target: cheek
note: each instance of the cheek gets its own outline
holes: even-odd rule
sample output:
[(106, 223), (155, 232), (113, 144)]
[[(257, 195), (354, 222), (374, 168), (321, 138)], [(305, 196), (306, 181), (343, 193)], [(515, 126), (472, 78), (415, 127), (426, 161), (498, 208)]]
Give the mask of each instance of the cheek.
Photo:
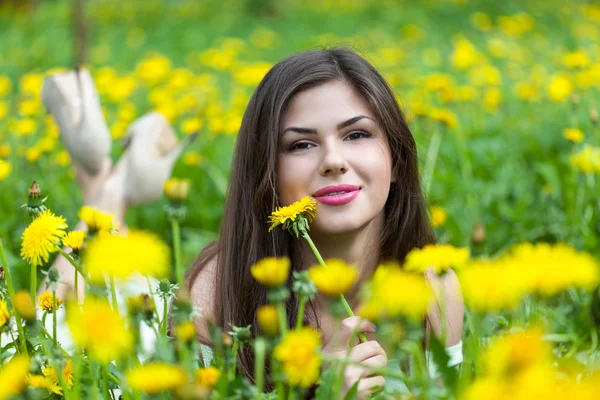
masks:
[(282, 205), (288, 205), (308, 194), (310, 189), (310, 175), (308, 166), (299, 159), (295, 159), (292, 157), (287, 157), (283, 156), (278, 159), (277, 176), (278, 181), (277, 188), (278, 194)]

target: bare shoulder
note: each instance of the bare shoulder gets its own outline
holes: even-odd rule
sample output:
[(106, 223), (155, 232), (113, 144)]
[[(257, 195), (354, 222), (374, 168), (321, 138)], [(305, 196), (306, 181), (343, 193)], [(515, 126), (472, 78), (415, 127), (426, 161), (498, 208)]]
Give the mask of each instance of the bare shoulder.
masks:
[(207, 321), (207, 318), (210, 319), (214, 318), (215, 306), (217, 260), (215, 256), (208, 261), (200, 271), (192, 283), (190, 293), (192, 300), (194, 306), (200, 311), (200, 315), (194, 320), (199, 336), (207, 340), (210, 338)]

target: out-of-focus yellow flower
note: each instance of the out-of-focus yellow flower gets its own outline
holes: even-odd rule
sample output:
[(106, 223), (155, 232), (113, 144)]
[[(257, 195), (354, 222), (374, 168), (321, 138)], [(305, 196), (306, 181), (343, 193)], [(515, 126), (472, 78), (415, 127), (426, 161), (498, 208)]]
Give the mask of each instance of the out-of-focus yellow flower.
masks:
[(189, 135), (193, 133), (198, 132), (203, 126), (203, 122), (201, 119), (197, 118), (190, 118), (183, 120), (181, 124), (181, 129), (184, 134)]
[(54, 157), (54, 162), (58, 165), (63, 167), (69, 165), (70, 165), (71, 161), (70, 157), (67, 151), (66, 150), (62, 150), (58, 152), (57, 152)]
[(453, 51), (451, 57), (452, 64), (456, 67), (460, 69), (464, 69), (468, 68), (472, 66), (479, 61), (481, 57), (474, 45), (466, 38), (461, 36), (453, 40)]
[(127, 327), (125, 320), (107, 302), (97, 298), (87, 297), (85, 302), (81, 308), (76, 300), (67, 304), (67, 322), (75, 343), (79, 347), (87, 348), (87, 354), (92, 358), (102, 363), (106, 364), (114, 360), (118, 360), (126, 356), (133, 347), (133, 335)]
[(433, 227), (438, 227), (443, 226), (447, 218), (447, 216), (446, 212), (444, 208), (439, 206), (432, 206), (430, 207), (431, 219), (431, 223)]
[(586, 253), (577, 251), (567, 244), (561, 243), (552, 245), (545, 243), (532, 244), (526, 243), (514, 247), (502, 260), (514, 268), (520, 271), (520, 278), (529, 284), (530, 291), (550, 296), (558, 293), (570, 287), (576, 287), (590, 290), (596, 286), (600, 279), (600, 271), (598, 263), (592, 256)]
[(33, 134), (37, 129), (37, 122), (34, 120), (30, 118), (26, 118), (16, 122), (14, 125), (14, 129), (16, 133), (20, 136), (27, 136)]
[(484, 94), (484, 109), (487, 111), (495, 111), (498, 107), (502, 99), (502, 95), (500, 89), (495, 87), (491, 87), (486, 90)]
[(548, 88), (548, 94), (550, 99), (554, 101), (561, 101), (565, 99), (572, 93), (573, 87), (571, 81), (565, 76), (559, 75), (553, 77)]
[(62, 388), (57, 384), (53, 383), (50, 379), (45, 376), (41, 375), (33, 375), (29, 374), (27, 378), (27, 384), (30, 388), (39, 389), (45, 389), (55, 394), (62, 395)]
[[(53, 297), (51, 291), (45, 291), (38, 296), (38, 302), (41, 309), (49, 313), (53, 313), (55, 310), (53, 302)], [(57, 295), (56, 298), (56, 311), (61, 307), (62, 301)]]
[(79, 250), (83, 244), (83, 242), (86, 236), (86, 233), (82, 231), (69, 231), (62, 240), (63, 245), (69, 247), (74, 250)]
[(178, 203), (183, 202), (188, 196), (190, 188), (190, 184), (189, 180), (185, 179), (174, 178), (170, 178), (165, 182), (164, 186), (164, 190), (165, 194), (170, 201)]
[(563, 55), (561, 60), (564, 65), (571, 68), (581, 68), (586, 67), (590, 64), (590, 60), (586, 53), (581, 49)]
[(102, 67), (97, 70), (94, 74), (94, 78), (99, 94), (107, 94), (114, 85), (117, 78), (117, 74), (115, 70), (111, 67)]
[(209, 389), (213, 389), (217, 383), (221, 375), (221, 373), (217, 368), (213, 367), (208, 367), (206, 368), (201, 368), (195, 371), (195, 378), (197, 383), (202, 386)]
[(0, 120), (4, 119), (8, 113), (8, 105), (5, 103), (7, 102), (0, 101)]
[(185, 321), (175, 327), (175, 337), (179, 339), (184, 342), (189, 342), (195, 339), (197, 331), (195, 326), (192, 321)]
[(1, 181), (5, 179), (9, 176), (12, 171), (12, 165), (9, 161), (5, 161), (0, 159), (0, 181)]
[(272, 288), (280, 286), (286, 283), (288, 278), (291, 263), (288, 257), (267, 257), (259, 261), (251, 267), (251, 274), (259, 283)]
[(171, 102), (167, 103), (163, 103), (159, 105), (155, 108), (155, 111), (161, 113), (169, 122), (173, 122), (179, 116), (178, 111), (175, 107)]
[(517, 37), (529, 32), (534, 28), (535, 22), (529, 14), (522, 12), (518, 13), (513, 16), (501, 16), (497, 18), (497, 23), (501, 30), (506, 34), (510, 36)]
[(543, 332), (537, 328), (530, 328), (530, 329), (498, 338), (494, 342), (486, 352), (484, 356), (484, 365), (486, 374), (490, 376), (501, 377), (513, 376), (535, 364), (549, 364), (551, 352), (547, 343), (542, 340)]
[(296, 220), (301, 216), (305, 217), (310, 224), (316, 217), (316, 202), (313, 198), (306, 196), (300, 200), (295, 202), (288, 206), (279, 207), (273, 212), (269, 218), (269, 222), (271, 225), (269, 228), (269, 232), (280, 225), (286, 230), (288, 223), (297, 221)]
[(470, 70), (469, 75), (469, 79), (472, 84), (476, 86), (495, 85), (501, 84), (502, 80), (502, 75), (498, 69), (488, 64), (483, 64), (485, 65), (477, 66)]
[(587, 145), (585, 145), (583, 149), (570, 157), (570, 163), (576, 167), (580, 172), (589, 174), (592, 173), (600, 174), (600, 148)]
[(29, 264), (35, 266), (39, 266), (48, 261), (50, 253), (56, 252), (62, 238), (65, 234), (67, 227), (66, 220), (62, 217), (54, 215), (51, 211), (46, 210), (31, 222), (31, 223), (25, 230), (22, 236), (21, 257)]
[(188, 152), (183, 155), (182, 160), (185, 166), (198, 166), (201, 164), (202, 160), (202, 156), (197, 152)]
[(278, 312), (276, 306), (268, 304), (261, 306), (257, 309), (257, 318), (258, 324), (262, 331), (266, 334), (270, 336), (274, 336), (278, 334), (279, 330), (279, 321)]
[(279, 41), (278, 35), (275, 32), (263, 27), (259, 27), (253, 31), (250, 35), (249, 39), (252, 45), (255, 47), (263, 49), (274, 49)]
[(429, 117), (433, 120), (438, 122), (442, 124), (450, 129), (454, 129), (457, 125), (458, 122), (457, 117), (454, 113), (449, 110), (445, 109), (437, 108), (432, 108), (429, 113)]
[(201, 53), (200, 58), (201, 63), (205, 65), (220, 71), (224, 71), (229, 69), (233, 64), (235, 60), (235, 53), (230, 51), (225, 51), (213, 48), (209, 48)]
[(20, 89), (23, 94), (36, 97), (40, 94), (42, 86), (43, 79), (43, 75), (38, 73), (27, 73), (21, 77), (20, 82)]
[(404, 271), (397, 264), (387, 263), (379, 266), (368, 284), (368, 294), (362, 307), (359, 311), (360, 316), (372, 321), (377, 321), (383, 319), (391, 319), (403, 316), (413, 319), (419, 320), (426, 314), (433, 295), (431, 288), (427, 285), (424, 275), (411, 273)]
[(12, 88), (12, 83), (9, 77), (4, 75), (0, 75), (0, 97), (3, 97), (7, 95), (11, 92)]
[(138, 63), (136, 70), (137, 77), (149, 85), (155, 85), (164, 81), (170, 73), (171, 67), (171, 61), (166, 57), (158, 54), (148, 58), (147, 58)]
[(127, 130), (128, 126), (129, 128), (129, 122), (119, 120), (114, 123), (110, 126), (110, 129), (111, 137), (116, 140), (121, 139), (126, 136)]
[[(64, 366), (63, 365), (61, 369), (64, 382), (68, 388), (71, 388), (73, 384), (73, 364), (71, 359), (66, 359)], [(60, 385), (60, 379), (57, 371), (55, 367), (46, 366), (42, 372), (50, 381), (56, 385)]]
[(476, 261), (470, 263), (459, 271), (458, 275), (462, 291), (467, 305), (474, 310), (483, 312), (494, 311), (501, 311), (505, 309), (516, 309), (522, 298), (529, 293), (529, 286), (527, 281), (523, 277), (519, 270), (513, 267), (509, 264), (498, 261)]
[(413, 271), (424, 272), (430, 268), (433, 268), (437, 274), (453, 267), (458, 268), (462, 267), (469, 259), (469, 248), (457, 248), (453, 246), (445, 244), (429, 244), (420, 249), (416, 248), (410, 251), (406, 257), (404, 268), (409, 271)]
[(167, 83), (167, 87), (174, 92), (179, 92), (185, 89), (190, 86), (194, 78), (193, 74), (190, 70), (179, 68), (172, 71)]
[(321, 367), (321, 358), (318, 352), (321, 346), (320, 333), (309, 327), (304, 327), (299, 330), (291, 331), (286, 334), (280, 344), (276, 346), (273, 353), (275, 358), (282, 363), (282, 368), (288, 383), (292, 386), (309, 387), (315, 383), (319, 378)]
[(80, 218), (87, 226), (90, 232), (94, 233), (97, 232), (108, 232), (114, 228), (113, 216), (110, 214), (104, 213), (96, 208), (88, 206), (83, 206), (80, 210), (78, 214)]
[(486, 378), (488, 377), (475, 380), (467, 389), (461, 398), (461, 400), (479, 400), (483, 399), (490, 400), (503, 400), (508, 398), (505, 392), (507, 390), (505, 382), (495, 378)]
[(17, 355), (0, 368), (0, 399), (4, 400), (22, 393), (26, 387), (27, 379), (29, 371), (29, 359), (25, 356), (21, 355)]
[(451, 76), (447, 74), (438, 73), (434, 73), (426, 77), (424, 84), (426, 89), (430, 91), (440, 90), (452, 87), (453, 85), (453, 80)]
[(4, 299), (0, 299), (0, 330), (9, 320), (11, 316), (11, 315), (8, 309), (6, 301)]
[(528, 101), (533, 101), (538, 100), (539, 96), (537, 87), (533, 83), (525, 82), (519, 82), (516, 86), (517, 95), (520, 99)]
[(234, 78), (239, 84), (247, 86), (257, 86), (272, 66), (272, 64), (265, 62), (259, 62), (254, 64), (241, 67), (234, 74)]
[(486, 14), (482, 12), (475, 12), (470, 15), (470, 22), (473, 27), (481, 31), (489, 31), (492, 27), (492, 23), (490, 17)]
[(28, 148), (25, 154), (25, 158), (31, 163), (34, 163), (38, 161), (43, 153), (39, 149), (35, 147)]
[(11, 151), (11, 146), (8, 144), (4, 144), (0, 145), (0, 158), (6, 158), (10, 155)]
[(136, 273), (146, 276), (151, 276), (160, 279), (168, 275), (170, 266), (170, 248), (155, 234), (143, 231), (131, 230), (124, 235), (101, 234), (96, 236), (87, 243), (87, 247), (83, 253), (82, 260), (91, 282), (99, 284), (105, 283), (106, 278), (125, 279)]
[(114, 83), (107, 91), (107, 99), (114, 103), (119, 103), (124, 101), (129, 98), (137, 87), (137, 82), (134, 77), (125, 76), (127, 77), (118, 78)]
[(563, 131), (563, 136), (568, 140), (572, 142), (577, 143), (583, 141), (585, 137), (583, 131), (577, 128), (568, 128)]
[(343, 294), (350, 290), (357, 278), (357, 272), (356, 268), (348, 264), (344, 260), (338, 259), (325, 259), (326, 267), (320, 265), (314, 266), (309, 269), (309, 276), (319, 291), (329, 297), (333, 298)]
[(125, 374), (125, 378), (129, 387), (135, 391), (146, 393), (151, 395), (166, 391), (173, 390), (185, 384), (186, 382), (186, 373), (178, 366), (166, 364), (161, 362), (156, 362), (141, 366), (128, 370)]
[(35, 306), (32, 299), (30, 294), (25, 290), (21, 290), (16, 292), (13, 300), (13, 306), (20, 316), (26, 320), (31, 320), (35, 319), (36, 315)]
[(19, 113), (24, 116), (28, 116), (29, 117), (34, 116), (40, 112), (41, 108), (41, 103), (39, 100), (35, 99), (33, 100), (25, 100), (19, 103)]

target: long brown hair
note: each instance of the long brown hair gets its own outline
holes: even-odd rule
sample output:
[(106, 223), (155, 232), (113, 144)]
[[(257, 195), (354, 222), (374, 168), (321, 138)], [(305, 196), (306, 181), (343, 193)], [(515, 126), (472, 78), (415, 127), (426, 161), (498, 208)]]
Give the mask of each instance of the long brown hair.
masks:
[[(398, 179), (391, 186), (389, 196), (385, 205), (385, 221), (381, 236), (381, 259), (391, 259), (402, 262), (411, 249), (433, 242), (434, 238), (429, 224), (419, 178), (416, 145), (391, 88), (375, 68), (353, 50), (344, 47), (303, 52), (289, 57), (276, 64), (261, 81), (249, 102), (242, 121), (235, 148), (232, 171), (218, 240), (203, 251), (187, 273), (186, 281), (189, 288), (201, 269), (212, 260), (217, 262), (215, 322), (224, 329), (229, 329), (229, 324), (240, 326), (252, 325), (254, 334), (258, 333), (255, 318), (257, 308), (268, 300), (266, 289), (255, 281), (250, 273), (250, 267), (260, 259), (270, 256), (292, 256), (298, 249), (298, 240), (293, 240), (291, 235), (279, 229), (268, 233), (267, 219), (276, 206), (280, 206), (277, 191), (276, 166), (282, 119), (290, 100), (301, 91), (335, 80), (343, 81), (349, 85), (368, 102), (378, 122), (387, 136), (391, 151), (393, 172)], [(253, 356), (249, 348), (239, 352), (239, 368), (249, 379), (253, 379)], [(291, 326), (297, 318), (297, 302), (292, 296), (287, 305), (287, 314)], [(309, 304), (307, 311), (319, 325), (315, 307)], [(293, 270), (298, 270), (300, 265), (292, 265)]]

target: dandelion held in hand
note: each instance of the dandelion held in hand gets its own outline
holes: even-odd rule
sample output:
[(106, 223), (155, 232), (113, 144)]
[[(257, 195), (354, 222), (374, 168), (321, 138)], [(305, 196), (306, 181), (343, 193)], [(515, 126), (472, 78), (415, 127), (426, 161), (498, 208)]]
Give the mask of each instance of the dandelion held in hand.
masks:
[(288, 206), (278, 208), (273, 212), (269, 218), (270, 227), (269, 232), (273, 230), (276, 226), (281, 226), (297, 237), (301, 234), (303, 234), (309, 230), (309, 224), (313, 222), (316, 216), (316, 201), (310, 197), (306, 196), (300, 200), (295, 202)]

